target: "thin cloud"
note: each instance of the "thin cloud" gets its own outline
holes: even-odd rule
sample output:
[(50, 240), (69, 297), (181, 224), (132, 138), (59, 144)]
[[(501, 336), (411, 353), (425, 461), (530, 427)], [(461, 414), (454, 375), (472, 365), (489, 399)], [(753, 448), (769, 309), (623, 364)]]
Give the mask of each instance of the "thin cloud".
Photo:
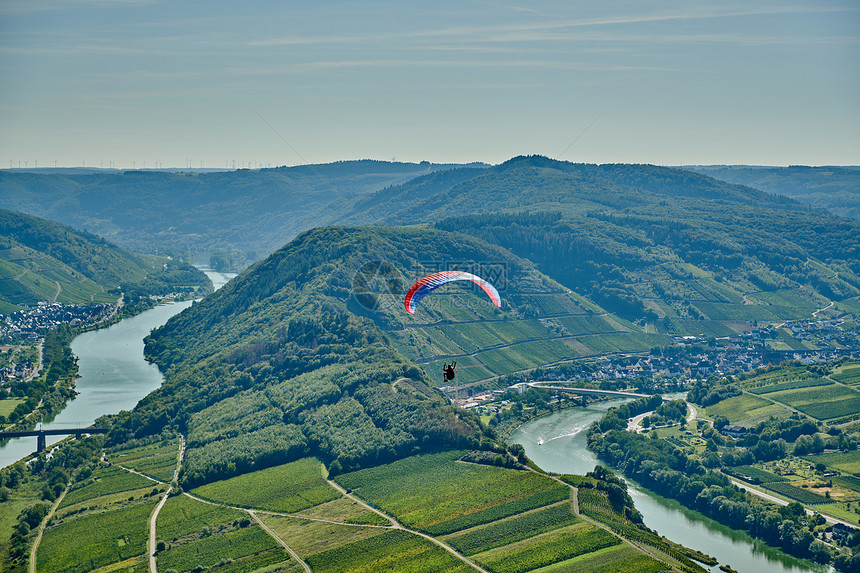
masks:
[[(703, 20), (757, 16), (858, 11), (860, 8), (824, 7), (778, 7), (780, 8), (724, 11), (710, 9), (701, 11), (604, 17), (573, 20), (549, 21), (510, 25), (486, 26), (459, 26), (427, 30), (418, 30), (406, 32), (315, 37), (293, 36), (246, 42), (246, 45), (263, 47), (283, 45), (334, 44), (362, 42), (376, 42), (395, 39), (436, 38), (461, 36), (475, 42), (486, 41), (504, 42), (519, 40), (515, 33), (535, 32), (577, 28), (638, 24), (684, 20)], [(547, 36), (521, 36), (522, 40), (531, 39), (543, 39)]]

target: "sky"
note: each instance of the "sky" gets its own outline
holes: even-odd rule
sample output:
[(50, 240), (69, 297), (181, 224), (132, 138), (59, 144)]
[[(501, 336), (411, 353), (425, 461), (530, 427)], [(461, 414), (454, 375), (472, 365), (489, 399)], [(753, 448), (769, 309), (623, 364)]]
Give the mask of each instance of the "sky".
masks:
[(370, 0), (360, 2), (91, 0), (1, 0), (0, 5), (0, 167), (258, 167), (364, 159), (446, 163), (501, 162), (518, 155), (538, 154), (574, 162), (682, 164), (860, 165), (860, 4), (859, 0), (633, 1), (534, 0), (529, 2)]

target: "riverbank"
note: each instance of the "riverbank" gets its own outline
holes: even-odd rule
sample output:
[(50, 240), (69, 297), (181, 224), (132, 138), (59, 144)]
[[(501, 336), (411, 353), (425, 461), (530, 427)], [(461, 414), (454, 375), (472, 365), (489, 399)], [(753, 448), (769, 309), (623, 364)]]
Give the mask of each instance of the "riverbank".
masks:
[[(742, 573), (760, 573), (764, 571), (779, 573), (827, 573), (831, 568), (794, 558), (751, 537), (746, 533), (722, 525), (696, 511), (689, 510), (678, 502), (661, 496), (628, 479), (630, 495), (634, 498), (636, 508), (642, 513), (646, 525), (672, 541), (713, 556), (722, 563), (727, 563)], [(522, 443), (529, 458), (546, 471), (562, 474), (566, 473), (584, 475), (600, 463), (594, 453), (586, 449), (586, 434), (589, 426), (604, 416), (608, 409), (622, 402), (616, 401), (592, 404), (585, 408), (572, 408), (526, 423), (511, 435), (510, 442)], [(715, 566), (705, 568), (714, 573), (719, 573), (719, 569)]]
[[(9, 399), (18, 399), (22, 401), (18, 408), (12, 412), (16, 418), (0, 419), (0, 431), (8, 432), (17, 431), (29, 431), (35, 428), (38, 424), (49, 420), (66, 406), (78, 393), (75, 388), (78, 376), (77, 358), (72, 355), (71, 344), (73, 339), (83, 334), (109, 328), (122, 320), (134, 317), (161, 304), (191, 300), (178, 295), (176, 298), (166, 298), (157, 303), (149, 298), (146, 303), (134, 305), (122, 305), (122, 296), (114, 310), (104, 320), (81, 327), (74, 327), (64, 324), (49, 332), (41, 342), (43, 349), (37, 371), (27, 379), (19, 382), (13, 381), (10, 385)], [(7, 441), (1, 440), (0, 447)]]
[(824, 519), (807, 515), (800, 503), (776, 506), (735, 486), (717, 469), (709, 469), (712, 465), (707, 457), (679, 449), (671, 440), (629, 432), (613, 423), (618, 417), (627, 418), (627, 414), (617, 414), (613, 408), (602, 418), (590, 426), (587, 432), (587, 446), (599, 459), (652, 490), (702, 513), (728, 527), (747, 532), (754, 537), (799, 558), (810, 558), (820, 563), (835, 563), (839, 571), (853, 571), (838, 548), (825, 541)]
[[(147, 394), (160, 386), (163, 380), (158, 368), (144, 359), (143, 340), (153, 329), (164, 324), (173, 316), (191, 305), (192, 301), (162, 303), (134, 316), (105, 327), (78, 334), (71, 342), (70, 347), (78, 368), (75, 390), (76, 394), (51, 416), (43, 418), (40, 422), (43, 429), (53, 429), (90, 426), (103, 415), (131, 409)], [(5, 467), (32, 454), (36, 445), (36, 438), (15, 438), (0, 446), (0, 467)], [(216, 289), (224, 285), (232, 276), (208, 271), (207, 275)], [(48, 437), (48, 445), (58, 442), (60, 436)]]

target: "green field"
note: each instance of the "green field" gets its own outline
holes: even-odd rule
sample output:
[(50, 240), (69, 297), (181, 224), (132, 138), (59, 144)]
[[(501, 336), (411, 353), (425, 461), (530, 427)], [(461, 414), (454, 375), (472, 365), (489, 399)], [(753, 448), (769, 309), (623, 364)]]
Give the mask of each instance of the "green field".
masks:
[(781, 318), (798, 318), (806, 314), (795, 312), (788, 312), (786, 317), (776, 312), (782, 311), (783, 307), (773, 307), (762, 305), (754, 305), (726, 303), (703, 301), (697, 301), (693, 304), (708, 318), (717, 321), (775, 321)]
[(340, 497), (340, 498), (318, 505), (296, 513), (296, 515), (319, 519), (353, 524), (380, 525), (386, 526), (390, 525), (390, 521), (369, 510), (362, 505), (350, 498), (346, 497)]
[(242, 475), (196, 488), (191, 492), (205, 499), (237, 506), (287, 513), (293, 513), (340, 497), (340, 493), (329, 485), (323, 477), (323, 465), (315, 458), (304, 458), (294, 462)]
[(124, 466), (164, 482), (169, 482), (172, 480), (177, 467), (177, 451), (134, 460), (121, 464)]
[(660, 573), (666, 571), (666, 565), (648, 556), (625, 544), (613, 546), (566, 560), (560, 563), (541, 568), (539, 573)]
[(180, 446), (180, 441), (177, 437), (175, 440), (165, 440), (131, 448), (119, 448), (109, 450), (108, 457), (113, 461), (117, 463), (126, 463), (130, 460), (166, 453), (171, 451), (176, 452)]
[(583, 302), (587, 307), (582, 305), (578, 300), (577, 295), (571, 294), (556, 293), (552, 294), (532, 294), (523, 297), (523, 302), (535, 306), (543, 316), (551, 315), (582, 314), (588, 313), (593, 305)]
[(808, 460), (810, 464), (822, 463), (827, 467), (858, 476), (860, 476), (860, 450), (853, 450), (853, 451), (804, 456), (803, 459)]
[(836, 307), (843, 311), (857, 315), (860, 315), (860, 297), (853, 297), (855, 298), (846, 299), (837, 303), (836, 302)]
[(148, 536), (148, 518), (155, 506), (155, 500), (125, 508), (106, 512), (87, 515), (66, 521), (46, 529), (38, 550), (37, 561), (40, 570), (46, 571), (79, 572), (91, 571), (100, 567), (119, 562), (145, 553)]
[(442, 540), (465, 555), (471, 555), (492, 549), (499, 546), (516, 542), (562, 527), (583, 521), (579, 517), (573, 514), (570, 502), (565, 501), (554, 505), (527, 512), (465, 530), (443, 537)]
[(580, 355), (562, 340), (556, 339), (533, 341), (509, 346), (499, 349), (486, 350), (477, 354), (475, 358), (497, 374), (506, 374), (568, 359), (577, 357)]
[(564, 326), (569, 332), (572, 335), (592, 334), (596, 333), (613, 332), (619, 329), (614, 324), (610, 324), (603, 316), (595, 315), (580, 315), (578, 316), (571, 316), (559, 318), (558, 322)]
[(59, 508), (68, 507), (88, 500), (104, 496), (146, 488), (153, 488), (158, 485), (145, 478), (116, 467), (94, 469), (90, 478), (74, 485), (72, 490), (65, 496)]
[(729, 473), (734, 476), (756, 484), (788, 481), (788, 479), (768, 471), (751, 466), (745, 465), (723, 470), (725, 473)]
[(778, 482), (764, 483), (763, 487), (805, 504), (820, 504), (829, 501), (826, 497), (796, 486), (784, 481)]
[(826, 386), (834, 384), (832, 381), (820, 377), (816, 378), (807, 378), (794, 380), (749, 388), (748, 391), (755, 394), (763, 394), (788, 390), (805, 388)]
[[(355, 544), (385, 533), (389, 529), (378, 527), (365, 527), (290, 517), (260, 514), (260, 519), (295, 551), (300, 557), (304, 558), (346, 545)], [(390, 527), (390, 522), (385, 522)]]
[(524, 573), (622, 543), (618, 537), (599, 527), (584, 522), (546, 533), (527, 540), (500, 547), (475, 555), (474, 559), (494, 573)]
[(712, 419), (717, 416), (725, 416), (733, 424), (742, 423), (754, 423), (759, 420), (772, 416), (787, 417), (791, 414), (786, 408), (750, 394), (743, 394), (728, 398), (706, 408), (707, 416)]
[(789, 390), (785, 390), (768, 394), (770, 398), (786, 404), (820, 420), (829, 420), (860, 415), (860, 393), (848, 387), (834, 384), (827, 386)]
[(408, 458), (389, 464), (338, 476), (337, 481), (407, 525), (434, 535), (441, 535), (483, 524), (567, 499), (570, 495), (569, 488), (562, 486), (550, 479), (527, 471), (508, 470), (496, 467), (454, 461), (464, 452), (447, 452)]
[(25, 401), (21, 399), (11, 398), (0, 400), (0, 416), (7, 417), (13, 412), (18, 405)]
[(430, 541), (404, 531), (385, 531), (384, 533), (346, 545), (311, 555), (305, 559), (313, 571), (321, 573), (368, 573), (380, 571), (395, 571), (399, 573), (421, 573), (429, 571), (457, 573), (474, 571), (471, 567)]
[(197, 567), (201, 567), (216, 571), (250, 571), (266, 566), (290, 560), (289, 554), (258, 526), (254, 525), (215, 535), (201, 537), (182, 544), (172, 545), (165, 551), (158, 554), (157, 563), (159, 570), (174, 569), (178, 571), (189, 571)]
[(699, 320), (670, 318), (667, 326), (665, 321), (660, 321), (661, 332), (672, 335), (683, 336), (696, 336), (717, 337), (734, 336), (736, 332), (721, 322), (709, 320)]
[(860, 494), (860, 478), (853, 476), (840, 476), (832, 478), (832, 480), (834, 485), (838, 485), (850, 490), (856, 493)]
[(854, 363), (849, 363), (841, 366), (838, 371), (830, 376), (833, 379), (844, 384), (855, 385), (860, 384), (860, 364)]
[[(458, 380), (461, 385), (491, 378), (494, 374), (474, 358), (469, 356), (456, 357), (457, 367), (456, 371)], [(445, 385), (450, 383), (442, 380), (443, 365), (446, 363), (450, 364), (453, 359), (444, 359), (431, 362), (422, 365), (423, 370), (427, 373), (430, 379), (440, 385)]]
[(192, 534), (202, 530), (206, 527), (214, 527), (243, 518), (247, 516), (245, 512), (202, 502), (183, 495), (170, 497), (160, 511), (156, 526), (156, 533), (158, 539), (170, 542), (184, 536)]

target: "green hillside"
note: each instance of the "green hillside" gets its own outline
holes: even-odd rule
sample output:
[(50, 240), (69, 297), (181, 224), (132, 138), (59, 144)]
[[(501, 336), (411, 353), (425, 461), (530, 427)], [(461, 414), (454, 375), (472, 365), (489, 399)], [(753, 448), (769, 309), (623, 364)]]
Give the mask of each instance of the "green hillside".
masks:
[[(470, 414), (452, 409), (432, 387), (439, 383), (440, 360), (454, 358), (461, 360), (463, 384), (603, 351), (641, 351), (668, 341), (605, 313), (534, 270), (533, 265), (499, 248), (461, 234), (411, 228), (324, 228), (306, 233), (152, 333), (147, 340), (147, 353), (167, 375), (164, 386), (145, 399), (124, 421), (115, 439), (160, 432), (166, 424), (188, 431), (189, 450), (186, 480), (193, 483), (310, 453), (346, 469), (376, 463), (429, 447), (452, 447), (466, 443), (476, 447), (483, 439), (478, 421)], [(470, 290), (453, 284), (423, 301), (414, 315), (406, 314), (401, 298), (413, 279), (443, 261), (492, 264), (504, 274), (494, 280), (502, 291), (503, 306), (500, 310)], [(611, 333), (604, 343), (612, 348), (594, 349), (586, 333), (599, 329)], [(552, 328), (542, 321), (549, 316), (570, 328)]]
[(667, 334), (724, 336), (755, 323), (809, 317), (814, 310), (860, 295), (860, 223), (810, 209), (791, 200), (686, 171), (645, 165), (588, 165), (559, 162), (541, 157), (518, 157), (494, 168), (432, 174), (358, 200), (344, 222), (366, 222), (370, 213), (377, 221), (395, 224), (434, 223), (437, 228), (468, 233), (504, 247), (536, 263), (539, 269), (560, 283), (617, 314)]
[(133, 254), (89, 233), (80, 232), (64, 225), (29, 215), (0, 209), (0, 312), (8, 313), (44, 301), (72, 304), (87, 304), (95, 302), (115, 302), (118, 296), (117, 287), (128, 293), (133, 292), (140, 295), (163, 294), (183, 289), (211, 289), (208, 279), (199, 271), (188, 265), (163, 258), (145, 257)]

